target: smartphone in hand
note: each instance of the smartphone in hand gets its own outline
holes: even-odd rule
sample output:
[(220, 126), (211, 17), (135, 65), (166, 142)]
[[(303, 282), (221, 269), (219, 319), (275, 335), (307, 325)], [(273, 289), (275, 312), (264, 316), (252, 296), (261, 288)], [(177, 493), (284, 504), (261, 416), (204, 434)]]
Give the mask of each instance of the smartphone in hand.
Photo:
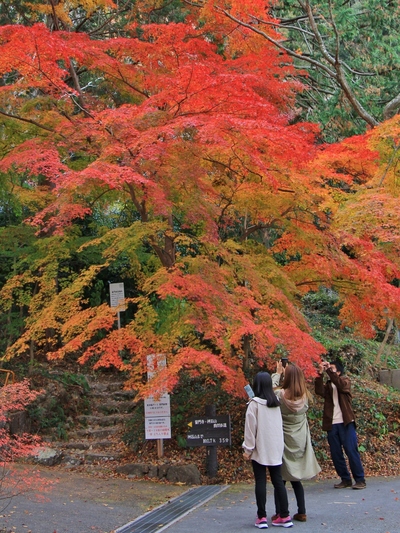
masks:
[(253, 391), (251, 386), (248, 383), (244, 388), (249, 398), (252, 399), (255, 395)]

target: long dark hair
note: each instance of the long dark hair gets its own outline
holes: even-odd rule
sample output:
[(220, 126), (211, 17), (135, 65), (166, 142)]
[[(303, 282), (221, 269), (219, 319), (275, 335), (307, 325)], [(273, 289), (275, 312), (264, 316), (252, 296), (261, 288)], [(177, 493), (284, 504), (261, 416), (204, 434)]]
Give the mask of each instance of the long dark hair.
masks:
[(272, 381), (270, 374), (266, 372), (258, 372), (254, 378), (253, 385), (253, 390), (256, 397), (266, 400), (268, 407), (279, 407), (280, 403), (273, 390)]

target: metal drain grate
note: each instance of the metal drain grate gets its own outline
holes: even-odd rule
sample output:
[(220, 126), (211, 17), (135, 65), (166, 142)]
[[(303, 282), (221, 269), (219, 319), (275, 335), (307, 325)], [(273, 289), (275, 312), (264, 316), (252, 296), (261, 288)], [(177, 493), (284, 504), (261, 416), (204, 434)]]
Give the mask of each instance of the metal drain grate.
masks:
[(191, 489), (174, 499), (151, 511), (131, 522), (115, 530), (115, 533), (159, 533), (181, 518), (229, 487), (228, 485), (223, 486), (211, 485)]

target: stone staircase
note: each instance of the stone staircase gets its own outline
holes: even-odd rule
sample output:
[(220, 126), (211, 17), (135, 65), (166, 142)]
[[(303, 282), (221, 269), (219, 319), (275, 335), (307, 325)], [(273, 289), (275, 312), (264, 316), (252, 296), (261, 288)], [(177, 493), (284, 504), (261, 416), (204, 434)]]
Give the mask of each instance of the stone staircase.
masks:
[(42, 445), (33, 453), (32, 460), (36, 463), (48, 466), (59, 465), (66, 469), (95, 473), (101, 476), (115, 475), (126, 476), (130, 478), (156, 478), (175, 483), (201, 485), (201, 473), (195, 464), (180, 463), (180, 461), (163, 461), (158, 465), (151, 462), (147, 463), (139, 462), (130, 463), (131, 452), (124, 443), (122, 439), (127, 430), (131, 433), (133, 427), (127, 428), (127, 422), (132, 419), (137, 405), (134, 400), (134, 393), (124, 390), (124, 382), (112, 374), (106, 375), (100, 374), (85, 376), (90, 390), (77, 398), (88, 400), (87, 414), (81, 414), (74, 417), (75, 427), (72, 420), (68, 430), (68, 441), (56, 441), (54, 433), (50, 432), (46, 435), (42, 435), (43, 439)]
[(88, 410), (90, 414), (79, 415), (76, 420), (77, 424), (74, 429), (68, 432), (68, 442), (59, 442), (55, 445), (62, 453), (62, 464), (67, 466), (96, 465), (119, 460), (126, 448), (122, 440), (126, 423), (131, 418), (137, 404), (133, 401), (134, 393), (123, 389), (124, 382), (110, 376), (108, 379), (86, 376), (90, 389), (87, 395), (90, 406)]

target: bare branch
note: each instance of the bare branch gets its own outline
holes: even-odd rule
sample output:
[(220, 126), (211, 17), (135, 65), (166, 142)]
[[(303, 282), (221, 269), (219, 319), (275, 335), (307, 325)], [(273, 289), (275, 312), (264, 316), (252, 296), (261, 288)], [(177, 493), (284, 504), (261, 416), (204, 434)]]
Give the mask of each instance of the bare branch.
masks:
[(321, 35), (309, 0), (298, 0), (301, 7), (307, 15), (312, 32), (324, 59), (329, 64), (327, 65), (306, 55), (298, 54), (281, 43), (283, 42), (274, 39), (265, 32), (256, 27), (252, 24), (247, 23), (234, 16), (225, 9), (217, 6), (216, 9), (233, 21), (242, 26), (247, 28), (263, 37), (278, 48), (284, 51), (290, 56), (312, 65), (321, 71), (326, 73), (338, 86), (343, 92), (345, 96), (359, 117), (372, 127), (376, 127), (379, 123), (371, 114), (366, 111), (354, 93), (347, 80), (345, 70), (347, 67), (341, 60), (339, 56), (339, 35), (336, 28), (336, 43), (335, 57), (328, 51)]
[(253, 25), (244, 22), (232, 15), (227, 11), (221, 8), (216, 7), (220, 12), (224, 14), (233, 21), (238, 23), (240, 25), (247, 28), (256, 33), (262, 36), (277, 47), (285, 52), (292, 57), (294, 57), (300, 60), (305, 61), (328, 73), (330, 77), (335, 77), (335, 72), (322, 63), (311, 58), (295, 52), (284, 46), (281, 42), (276, 40), (271, 37), (266, 33)]
[(338, 30), (333, 15), (332, 8), (332, 4), (331, 0), (329, 0), (329, 11), (330, 15), (331, 23), (335, 36), (336, 47), (335, 54), (335, 61), (339, 63), (340, 53), (340, 38)]

